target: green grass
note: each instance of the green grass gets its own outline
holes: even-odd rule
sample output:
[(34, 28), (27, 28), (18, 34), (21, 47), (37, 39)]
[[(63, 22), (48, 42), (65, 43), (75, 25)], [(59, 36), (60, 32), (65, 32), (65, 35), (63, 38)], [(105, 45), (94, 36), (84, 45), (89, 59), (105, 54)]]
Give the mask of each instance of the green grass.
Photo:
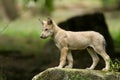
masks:
[(13, 36), (28, 37), (28, 36), (33, 38), (34, 36), (34, 38), (38, 36), (39, 35), (41, 30), (41, 26), (38, 20), (36, 19), (38, 18), (33, 18), (35, 19), (29, 19), (23, 20), (25, 19), (19, 19), (15, 21), (11, 22), (4, 22), (0, 23), (1, 24), (3, 25), (1, 27), (0, 25), (1, 30), (0, 28), (1, 32), (3, 28), (7, 26), (5, 25), (8, 25), (7, 29), (5, 29), (2, 33), (2, 34), (7, 35)]

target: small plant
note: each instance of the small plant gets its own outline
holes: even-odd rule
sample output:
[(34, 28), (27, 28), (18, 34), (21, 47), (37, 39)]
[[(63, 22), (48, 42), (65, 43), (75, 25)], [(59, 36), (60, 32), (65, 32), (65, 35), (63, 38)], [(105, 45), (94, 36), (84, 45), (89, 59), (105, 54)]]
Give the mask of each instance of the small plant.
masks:
[(7, 80), (5, 75), (4, 74), (0, 72), (0, 80)]
[(112, 63), (110, 64), (111, 68), (110, 70), (115, 72), (120, 70), (120, 61), (117, 59), (114, 60), (110, 62)]

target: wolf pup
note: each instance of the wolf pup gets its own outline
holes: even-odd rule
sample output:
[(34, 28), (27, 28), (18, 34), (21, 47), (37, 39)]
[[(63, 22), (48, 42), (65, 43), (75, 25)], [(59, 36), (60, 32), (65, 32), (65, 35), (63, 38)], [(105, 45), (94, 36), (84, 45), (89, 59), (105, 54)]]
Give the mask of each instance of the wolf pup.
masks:
[[(103, 36), (99, 33), (94, 31), (82, 31), (76, 32), (68, 31), (64, 30), (57, 26), (57, 25), (54, 20), (53, 20), (50, 18), (46, 19), (48, 20), (43, 20), (42, 23), (42, 32), (40, 36), (40, 38), (44, 39), (50, 36), (51, 36), (51, 39), (52, 37), (56, 45), (59, 49), (61, 53), (59, 66), (57, 67), (60, 68), (64, 67), (67, 68), (72, 68), (73, 66), (73, 58), (71, 52), (71, 50), (76, 50), (87, 49), (92, 58), (93, 62), (91, 66), (88, 68), (86, 69), (94, 69), (98, 63), (99, 62), (99, 58), (97, 54), (98, 54), (104, 59), (105, 63), (105, 68), (103, 68), (103, 70), (107, 70), (106, 71), (110, 69), (110, 60), (111, 60), (110, 58), (105, 51), (105, 40)], [(66, 60), (68, 60), (68, 65), (65, 66), (65, 65), (66, 64)]]

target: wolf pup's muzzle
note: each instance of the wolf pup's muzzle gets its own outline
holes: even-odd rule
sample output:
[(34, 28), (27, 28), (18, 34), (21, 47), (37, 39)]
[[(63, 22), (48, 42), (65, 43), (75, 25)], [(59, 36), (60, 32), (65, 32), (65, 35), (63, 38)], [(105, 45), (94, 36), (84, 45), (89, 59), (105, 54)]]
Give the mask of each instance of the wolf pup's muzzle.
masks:
[(41, 35), (40, 38), (45, 39), (48, 37)]

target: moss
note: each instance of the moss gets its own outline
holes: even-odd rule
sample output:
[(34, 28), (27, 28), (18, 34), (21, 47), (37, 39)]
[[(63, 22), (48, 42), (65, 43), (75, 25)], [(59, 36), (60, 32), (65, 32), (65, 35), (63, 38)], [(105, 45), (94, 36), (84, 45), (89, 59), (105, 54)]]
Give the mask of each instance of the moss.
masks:
[(71, 75), (70, 78), (72, 80), (93, 80), (91, 79), (87, 76), (81, 76), (77, 74), (78, 75)]
[(56, 68), (53, 68), (46, 70), (43, 72), (37, 75), (36, 79), (35, 78), (34, 76), (34, 79), (31, 80), (119, 80), (120, 80), (120, 73), (113, 72), (115, 73), (111, 72), (108, 72), (95, 70), (91, 70), (79, 69), (62, 69), (64, 68), (60, 69)]
[[(69, 80), (102, 80), (102, 77), (97, 74), (95, 74), (94, 70), (93, 72), (90, 70), (68, 70), (66, 71), (65, 69), (65, 74), (67, 74), (69, 79), (67, 80), (71, 79)], [(99, 73), (99, 72), (98, 71), (98, 73)]]

